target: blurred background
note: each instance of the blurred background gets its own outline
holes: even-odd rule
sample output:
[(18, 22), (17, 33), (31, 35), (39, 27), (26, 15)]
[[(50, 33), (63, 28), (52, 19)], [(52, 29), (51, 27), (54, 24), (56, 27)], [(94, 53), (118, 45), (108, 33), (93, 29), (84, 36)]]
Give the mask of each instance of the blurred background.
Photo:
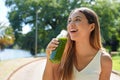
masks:
[(62, 29), (66, 29), (67, 21), (68, 16), (72, 9), (82, 7), (88, 7), (92, 9), (98, 14), (101, 27), (102, 42), (107, 51), (112, 55), (112, 58), (114, 62), (114, 66), (113, 69), (120, 72), (120, 23), (120, 0), (0, 0), (0, 49), (0, 66), (1, 66), (11, 59), (22, 58), (28, 57), (32, 57), (45, 56), (45, 49), (49, 41), (53, 38), (57, 36)]

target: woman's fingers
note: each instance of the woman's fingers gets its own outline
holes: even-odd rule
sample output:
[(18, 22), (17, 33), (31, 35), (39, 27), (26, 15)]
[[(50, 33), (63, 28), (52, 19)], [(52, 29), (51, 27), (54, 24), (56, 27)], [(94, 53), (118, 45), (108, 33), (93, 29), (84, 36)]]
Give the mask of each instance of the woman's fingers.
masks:
[(46, 49), (46, 50), (47, 55), (50, 55), (52, 51), (56, 49), (57, 48), (59, 43), (58, 39), (54, 38), (53, 38), (48, 45)]
[(58, 40), (59, 39), (54, 38), (54, 40), (53, 38), (49, 44), (48, 43), (47, 49), (52, 49), (57, 47), (59, 43)]
[(51, 44), (55, 44), (58, 45), (59, 43), (57, 38), (53, 38), (51, 42)]

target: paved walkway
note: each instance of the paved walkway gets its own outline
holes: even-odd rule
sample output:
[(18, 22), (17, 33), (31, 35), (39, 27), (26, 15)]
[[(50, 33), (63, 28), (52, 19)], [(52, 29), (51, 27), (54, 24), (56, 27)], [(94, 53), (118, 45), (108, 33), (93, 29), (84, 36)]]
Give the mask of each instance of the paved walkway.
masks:
[[(42, 80), (42, 77), (46, 62), (46, 59), (44, 59), (40, 60), (34, 61), (21, 68), (20, 68), (13, 73), (6, 79), (4, 80), (17, 80), (15, 79), (20, 80)], [(117, 74), (112, 73), (111, 78), (110, 80), (120, 80), (120, 76), (116, 75)]]

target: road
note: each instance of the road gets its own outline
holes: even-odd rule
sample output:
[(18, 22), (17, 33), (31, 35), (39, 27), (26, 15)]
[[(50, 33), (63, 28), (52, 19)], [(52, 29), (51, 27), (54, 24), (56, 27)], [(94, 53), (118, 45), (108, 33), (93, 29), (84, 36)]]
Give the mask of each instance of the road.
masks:
[(120, 80), (120, 76), (113, 73), (111, 75), (111, 79), (109, 80)]
[[(26, 65), (26, 66), (23, 67), (18, 70), (17, 70), (13, 73), (6, 79), (4, 80), (17, 80), (15, 79), (20, 80), (42, 80), (42, 77), (46, 62), (46, 59), (41, 59), (43, 60), (38, 60)], [(120, 80), (120, 76), (117, 75), (113, 73), (111, 75), (111, 79), (109, 80)]]

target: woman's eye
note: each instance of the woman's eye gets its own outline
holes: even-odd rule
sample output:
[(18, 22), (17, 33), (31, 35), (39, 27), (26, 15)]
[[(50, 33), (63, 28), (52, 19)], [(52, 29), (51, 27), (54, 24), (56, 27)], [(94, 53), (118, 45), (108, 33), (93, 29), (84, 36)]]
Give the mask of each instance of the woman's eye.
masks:
[(70, 21), (72, 20), (68, 20), (68, 23), (72, 22)]
[[(80, 19), (77, 19), (73, 20), (74, 21), (72, 22), (81, 21)], [(72, 20), (68, 20), (68, 24), (72, 21)]]
[(75, 19), (75, 21), (82, 21), (79, 19)]

